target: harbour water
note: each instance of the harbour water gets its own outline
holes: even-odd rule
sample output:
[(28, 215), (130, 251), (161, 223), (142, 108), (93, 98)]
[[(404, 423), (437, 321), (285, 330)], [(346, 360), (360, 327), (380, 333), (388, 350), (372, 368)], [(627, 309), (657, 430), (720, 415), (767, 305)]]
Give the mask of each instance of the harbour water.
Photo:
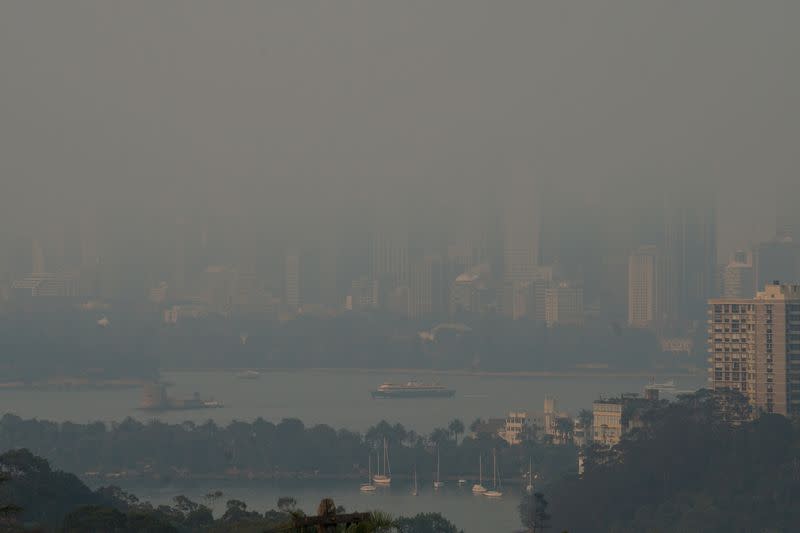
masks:
[[(235, 420), (249, 421), (259, 417), (275, 422), (291, 417), (300, 419), (307, 425), (321, 424), (363, 431), (383, 419), (423, 433), (445, 426), (455, 417), (468, 424), (476, 418), (502, 417), (510, 410), (540, 411), (545, 396), (555, 396), (560, 410), (576, 413), (580, 408), (590, 408), (594, 399), (624, 392), (640, 392), (648, 381), (647, 377), (554, 377), (455, 375), (405, 375), (396, 373), (306, 370), (302, 371), (264, 371), (255, 379), (241, 379), (241, 371), (188, 371), (163, 373), (162, 379), (170, 383), (169, 394), (175, 397), (189, 397), (195, 392), (223, 403), (225, 407), (212, 409), (149, 412), (138, 409), (142, 392), (139, 388), (115, 389), (0, 389), (0, 411), (30, 418), (58, 421), (119, 421), (129, 416), (144, 420), (155, 418), (172, 423), (188, 420), (203, 422), (211, 418), (220, 425)], [(512, 531), (520, 529), (518, 510), (520, 487), (512, 485), (504, 488), (504, 497), (498, 500), (472, 495), (469, 482), (463, 487), (448, 483), (442, 490), (433, 491), (431, 473), (420, 472), (420, 495), (413, 497), (407, 480), (395, 480), (392, 486), (367, 494), (360, 492), (358, 481), (278, 480), (271, 481), (225, 480), (205, 481), (176, 479), (158, 484), (127, 479), (101, 480), (85, 479), (92, 487), (112, 482), (155, 504), (168, 503), (180, 493), (205, 504), (204, 495), (215, 490), (222, 490), (225, 495), (212, 505), (217, 516), (224, 512), (225, 501), (238, 498), (260, 512), (274, 507), (278, 497), (289, 496), (296, 498), (301, 509), (314, 510), (321, 498), (330, 497), (350, 511), (382, 510), (395, 515), (411, 516), (421, 512), (439, 512), (467, 532)], [(372, 400), (369, 392), (384, 381), (400, 382), (414, 378), (430, 382), (436, 381), (457, 391), (453, 398), (431, 399)], [(674, 379), (677, 389), (695, 389), (705, 385), (702, 377), (659, 376), (659, 380)]]
[[(519, 488), (503, 488), (503, 498), (493, 499), (471, 493), (471, 484), (459, 487), (455, 484), (448, 484), (437, 490), (433, 489), (431, 483), (420, 481), (419, 496), (411, 496), (411, 487), (408, 481), (394, 482), (391, 487), (382, 487), (371, 493), (359, 492), (359, 483), (291, 481), (268, 482), (249, 482), (236, 480), (216, 482), (211, 485), (175, 482), (159, 486), (144, 484), (122, 484), (123, 488), (154, 504), (170, 504), (175, 496), (182, 494), (195, 501), (208, 504), (217, 517), (224, 513), (226, 500), (238, 499), (247, 503), (249, 509), (263, 512), (276, 506), (277, 499), (284, 496), (292, 496), (297, 500), (299, 508), (307, 512), (314, 512), (321, 499), (331, 497), (337, 505), (343, 505), (348, 512), (378, 510), (387, 512), (393, 516), (411, 516), (424, 512), (439, 512), (458, 527), (468, 533), (509, 532), (521, 529), (518, 508), (521, 495)], [(204, 495), (213, 490), (222, 490), (223, 496), (212, 504), (204, 500)], [(93, 487), (100, 486), (95, 482), (91, 482)]]
[[(648, 380), (644, 377), (556, 377), (449, 375), (426, 376), (368, 372), (306, 370), (302, 371), (265, 371), (256, 379), (238, 379), (236, 371), (194, 371), (166, 372), (161, 377), (171, 384), (169, 394), (175, 397), (189, 397), (195, 392), (223, 403), (224, 407), (216, 409), (184, 410), (153, 413), (138, 409), (143, 391), (137, 388), (117, 389), (12, 389), (0, 390), (0, 411), (13, 413), (24, 418), (79, 422), (98, 421), (119, 421), (129, 416), (143, 420), (155, 418), (172, 423), (186, 421), (203, 422), (210, 419), (221, 425), (236, 420), (249, 421), (259, 417), (275, 422), (285, 418), (298, 418), (308, 425), (324, 423), (334, 427), (362, 431), (382, 420), (401, 424), (420, 433), (426, 433), (437, 427), (444, 427), (454, 418), (459, 418), (467, 425), (476, 418), (502, 417), (510, 410), (541, 411), (545, 396), (555, 396), (558, 409), (576, 414), (580, 408), (591, 408), (591, 402), (599, 397), (628, 392), (640, 392)], [(401, 382), (413, 378), (438, 382), (457, 391), (453, 398), (431, 399), (372, 400), (369, 391), (385, 381)], [(678, 389), (697, 389), (704, 385), (704, 376), (673, 377)], [(660, 381), (671, 376), (659, 376)]]

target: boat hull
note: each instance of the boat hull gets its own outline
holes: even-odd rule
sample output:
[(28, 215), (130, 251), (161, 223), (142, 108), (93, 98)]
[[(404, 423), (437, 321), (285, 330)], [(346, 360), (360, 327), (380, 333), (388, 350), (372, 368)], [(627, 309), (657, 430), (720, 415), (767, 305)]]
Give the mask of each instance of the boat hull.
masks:
[(387, 391), (377, 390), (370, 391), (373, 399), (398, 399), (421, 398), (452, 398), (455, 394), (455, 390), (449, 389), (436, 389), (432, 390), (416, 389), (396, 389)]

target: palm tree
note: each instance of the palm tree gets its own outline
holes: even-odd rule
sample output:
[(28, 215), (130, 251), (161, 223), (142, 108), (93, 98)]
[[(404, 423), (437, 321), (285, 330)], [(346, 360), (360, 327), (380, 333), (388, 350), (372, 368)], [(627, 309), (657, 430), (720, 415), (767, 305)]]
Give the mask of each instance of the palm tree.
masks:
[(454, 436), (458, 443), (458, 437), (464, 433), (465, 429), (464, 423), (459, 419), (453, 419), (450, 423), (448, 427), (450, 431)]

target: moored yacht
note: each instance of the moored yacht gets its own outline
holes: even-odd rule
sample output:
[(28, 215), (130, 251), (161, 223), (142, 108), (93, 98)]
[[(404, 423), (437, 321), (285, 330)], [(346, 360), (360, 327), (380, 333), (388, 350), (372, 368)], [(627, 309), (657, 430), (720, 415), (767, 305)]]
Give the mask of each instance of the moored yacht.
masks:
[(487, 489), (482, 485), (482, 455), (479, 455), (479, 483), (472, 485), (472, 492), (476, 494), (481, 494), (485, 493)]

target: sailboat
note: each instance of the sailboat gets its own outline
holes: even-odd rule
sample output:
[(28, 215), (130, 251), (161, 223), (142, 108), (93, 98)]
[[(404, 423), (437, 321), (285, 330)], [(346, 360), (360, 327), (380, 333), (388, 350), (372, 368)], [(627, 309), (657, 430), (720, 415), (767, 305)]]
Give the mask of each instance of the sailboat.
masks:
[(472, 487), (472, 492), (476, 494), (484, 494), (487, 490), (482, 484), (482, 455), (479, 455), (479, 482)]
[(362, 492), (371, 492), (376, 490), (376, 486), (372, 484), (371, 463), (371, 452), (369, 458), (369, 467), (368, 482), (361, 485), (360, 490)]
[(528, 482), (526, 486), (526, 492), (529, 494), (533, 494), (534, 490), (532, 472), (531, 464), (531, 460), (529, 457), (529, 465), (528, 478), (527, 476)]
[(376, 484), (381, 485), (387, 485), (391, 484), (391, 473), (388, 454), (388, 444), (385, 437), (383, 443), (383, 472), (381, 475), (380, 464), (379, 464), (378, 473), (372, 479)]
[(497, 482), (497, 475), (496, 454), (496, 450), (493, 450), (493, 488), (483, 493), (486, 496), (492, 498), (498, 498), (502, 497), (503, 493), (497, 490), (498, 489)]
[(418, 490), (417, 475), (416, 466), (415, 464), (414, 471), (414, 485), (412, 490), (411, 493), (412, 496), (417, 496), (418, 494)]
[(445, 483), (440, 480), (440, 458), (439, 449), (437, 445), (437, 465), (436, 480), (435, 480), (433, 485), (435, 489), (437, 489), (441, 488), (444, 484)]

